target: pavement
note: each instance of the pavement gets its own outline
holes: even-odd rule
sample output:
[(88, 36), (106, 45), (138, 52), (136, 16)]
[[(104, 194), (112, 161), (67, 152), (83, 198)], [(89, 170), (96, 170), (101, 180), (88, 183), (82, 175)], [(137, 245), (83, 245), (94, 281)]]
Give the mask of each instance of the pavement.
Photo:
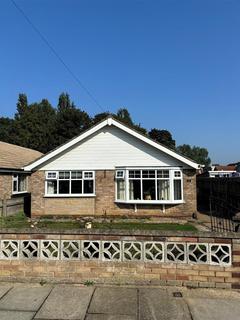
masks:
[(193, 289), (174, 287), (158, 287), (96, 286), (72, 285), (51, 285), (7, 283), (0, 283), (0, 320), (65, 320), (69, 319), (82, 320), (187, 320), (240, 320), (240, 292), (216, 289)]

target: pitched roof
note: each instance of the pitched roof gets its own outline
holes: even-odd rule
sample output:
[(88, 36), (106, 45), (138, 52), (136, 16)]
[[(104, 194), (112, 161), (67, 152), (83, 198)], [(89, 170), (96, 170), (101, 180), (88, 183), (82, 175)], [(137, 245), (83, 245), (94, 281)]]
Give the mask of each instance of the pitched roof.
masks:
[(44, 155), (35, 161), (24, 167), (24, 171), (25, 170), (29, 171), (37, 167), (61, 153), (72, 147), (76, 144), (85, 139), (94, 133), (107, 126), (114, 126), (118, 128), (144, 142), (167, 154), (189, 166), (193, 168), (198, 169), (200, 165), (192, 160), (184, 156), (177, 153), (173, 150), (151, 139), (131, 128), (110, 116), (91, 128), (82, 133), (76, 137), (67, 142), (55, 149)]
[(0, 168), (15, 169), (19, 169), (26, 165), (32, 161), (35, 160), (41, 156), (42, 154), (41, 152), (27, 148), (22, 147), (12, 144), (7, 143), (0, 141)]
[(214, 171), (234, 171), (236, 170), (236, 166), (234, 165), (225, 165), (227, 166), (221, 165), (217, 165), (216, 167), (215, 165)]

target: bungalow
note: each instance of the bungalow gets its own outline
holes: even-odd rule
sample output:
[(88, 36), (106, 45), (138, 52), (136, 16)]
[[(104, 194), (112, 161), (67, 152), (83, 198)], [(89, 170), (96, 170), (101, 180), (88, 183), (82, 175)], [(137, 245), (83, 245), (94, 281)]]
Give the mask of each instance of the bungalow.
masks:
[(14, 213), (23, 209), (23, 198), (29, 190), (29, 177), (30, 173), (23, 170), (22, 167), (32, 161), (38, 158), (43, 154), (39, 152), (31, 149), (30, 149), (7, 143), (0, 141), (0, 214), (9, 214)]
[(190, 217), (196, 210), (196, 171), (199, 165), (191, 160), (156, 142), (141, 134), (111, 117), (109, 117), (98, 124), (61, 146), (24, 167), (25, 171), (32, 172), (31, 181), (32, 217), (47, 215), (60, 216), (158, 216), (185, 218)]

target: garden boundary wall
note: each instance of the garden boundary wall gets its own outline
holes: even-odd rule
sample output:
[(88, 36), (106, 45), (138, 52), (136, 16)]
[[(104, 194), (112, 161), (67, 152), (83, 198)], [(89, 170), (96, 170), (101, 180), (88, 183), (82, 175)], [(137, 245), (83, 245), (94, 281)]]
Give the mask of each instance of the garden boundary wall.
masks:
[(0, 234), (0, 281), (30, 281), (64, 283), (86, 283), (153, 285), (175, 285), (193, 287), (240, 289), (240, 234), (230, 233), (193, 232), (108, 230), (85, 229), (62, 231), (27, 229), (19, 231), (7, 229), (1, 229)]

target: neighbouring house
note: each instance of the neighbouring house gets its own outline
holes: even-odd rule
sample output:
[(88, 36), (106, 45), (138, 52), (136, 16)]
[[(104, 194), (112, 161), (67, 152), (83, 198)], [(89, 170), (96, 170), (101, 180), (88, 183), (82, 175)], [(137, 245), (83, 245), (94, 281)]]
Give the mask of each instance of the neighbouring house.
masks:
[(28, 165), (23, 168), (27, 172), (32, 172), (31, 179), (32, 217), (48, 215), (59, 216), (147, 216), (189, 218), (196, 210), (196, 170), (200, 167), (197, 163), (150, 139), (111, 117), (109, 117), (83, 133)]
[(39, 152), (31, 149), (30, 149), (7, 143), (0, 141), (0, 213), (5, 215), (10, 214), (23, 210), (24, 197), (29, 191), (29, 178), (30, 172), (23, 171), (22, 167), (26, 165), (34, 160), (38, 158), (43, 154)]
[(223, 177), (231, 177), (235, 175), (236, 173), (236, 165), (214, 165), (210, 168), (212, 169), (208, 171), (208, 176), (212, 178)]

